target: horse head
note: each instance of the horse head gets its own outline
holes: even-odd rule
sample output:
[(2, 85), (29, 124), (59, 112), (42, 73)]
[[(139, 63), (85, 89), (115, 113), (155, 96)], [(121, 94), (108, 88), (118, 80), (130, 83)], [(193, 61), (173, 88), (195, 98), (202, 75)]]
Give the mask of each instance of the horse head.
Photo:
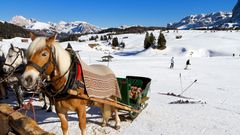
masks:
[(25, 50), (21, 48), (15, 47), (11, 44), (10, 48), (9, 48), (7, 56), (6, 54), (6, 59), (3, 67), (3, 71), (6, 73), (8, 73), (15, 72), (13, 71), (21, 65), (26, 64), (26, 59)]
[[(37, 87), (38, 82), (43, 80), (44, 79), (48, 76), (54, 76), (57, 74), (61, 74), (62, 72), (59, 66), (64, 65), (60, 61), (65, 61), (64, 60), (65, 56), (64, 53), (60, 52), (61, 50), (65, 50), (60, 47), (59, 47), (56, 42), (56, 35), (49, 37), (50, 38), (44, 37), (37, 37), (32, 34), (31, 35), (32, 41), (33, 41), (28, 48), (27, 53), (27, 65), (21, 79), (22, 83), (25, 88), (29, 90), (34, 89), (36, 85)], [(63, 59), (59, 60), (59, 57), (63, 57), (61, 58)]]

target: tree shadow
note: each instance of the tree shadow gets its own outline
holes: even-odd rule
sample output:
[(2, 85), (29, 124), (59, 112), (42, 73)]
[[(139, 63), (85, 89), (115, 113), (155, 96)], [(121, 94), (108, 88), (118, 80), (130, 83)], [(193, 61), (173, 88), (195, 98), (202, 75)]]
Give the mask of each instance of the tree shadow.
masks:
[(115, 55), (124, 56), (134, 56), (138, 54), (146, 51), (148, 49), (144, 49), (144, 50), (137, 51), (133, 51), (119, 52), (115, 53)]

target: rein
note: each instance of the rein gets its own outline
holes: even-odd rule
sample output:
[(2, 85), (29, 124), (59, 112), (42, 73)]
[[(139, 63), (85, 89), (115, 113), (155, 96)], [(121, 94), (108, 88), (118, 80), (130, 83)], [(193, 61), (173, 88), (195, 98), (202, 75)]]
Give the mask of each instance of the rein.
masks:
[(0, 81), (0, 84), (4, 82), (11, 77), (16, 69), (15, 67), (13, 71), (14, 72), (12, 72), (5, 77), (5, 78)]

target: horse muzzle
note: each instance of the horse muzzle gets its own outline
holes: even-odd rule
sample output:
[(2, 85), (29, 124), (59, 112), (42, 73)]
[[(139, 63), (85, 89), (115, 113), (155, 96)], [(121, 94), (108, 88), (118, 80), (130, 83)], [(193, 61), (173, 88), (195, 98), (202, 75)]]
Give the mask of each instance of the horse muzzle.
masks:
[(38, 83), (38, 78), (34, 78), (33, 76), (29, 75), (27, 76), (22, 76), (21, 81), (22, 85), (26, 90), (30, 91), (35, 89)]
[(14, 68), (12, 66), (4, 65), (2, 69), (4, 73), (9, 74), (9, 73), (13, 72)]

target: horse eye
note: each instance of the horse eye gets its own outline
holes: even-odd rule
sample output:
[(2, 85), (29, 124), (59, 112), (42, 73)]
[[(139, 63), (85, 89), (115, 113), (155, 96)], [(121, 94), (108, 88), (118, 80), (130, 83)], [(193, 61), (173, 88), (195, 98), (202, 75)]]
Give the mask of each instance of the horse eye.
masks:
[(42, 56), (44, 56), (44, 57), (48, 55), (48, 52), (44, 52), (43, 51)]

